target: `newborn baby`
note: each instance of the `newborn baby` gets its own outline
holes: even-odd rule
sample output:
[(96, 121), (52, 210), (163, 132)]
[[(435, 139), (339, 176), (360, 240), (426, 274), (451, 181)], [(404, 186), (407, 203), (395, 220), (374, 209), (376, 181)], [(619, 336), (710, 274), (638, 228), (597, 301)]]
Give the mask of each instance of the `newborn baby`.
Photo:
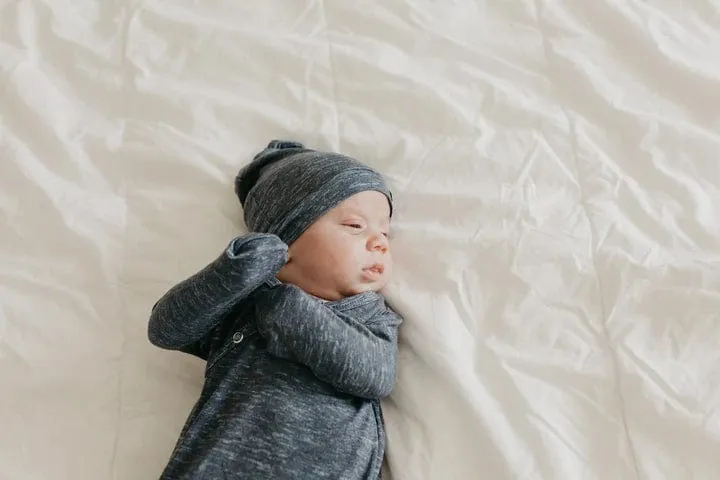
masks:
[(149, 340), (157, 346), (193, 354), (207, 361), (204, 388), (184, 427), (161, 478), (344, 479), (377, 479), (380, 473), (385, 441), (380, 399), (390, 394), (394, 384), (399, 316), (388, 307), (378, 291), (385, 285), (393, 267), (387, 238), (392, 210), (392, 197), (381, 175), (358, 161), (338, 154), (313, 151), (293, 142), (273, 141), (236, 177), (236, 189), (251, 234), (234, 239), (222, 255), (198, 273), (170, 289), (153, 307), (149, 323)]

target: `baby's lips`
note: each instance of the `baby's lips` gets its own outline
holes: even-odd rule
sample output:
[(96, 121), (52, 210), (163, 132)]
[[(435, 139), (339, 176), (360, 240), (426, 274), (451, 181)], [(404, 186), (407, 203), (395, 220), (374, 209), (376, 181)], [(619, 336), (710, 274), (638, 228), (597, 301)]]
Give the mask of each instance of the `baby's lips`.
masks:
[(375, 272), (381, 274), (384, 272), (384, 265), (377, 263), (379, 264), (374, 264), (367, 267), (363, 270)]

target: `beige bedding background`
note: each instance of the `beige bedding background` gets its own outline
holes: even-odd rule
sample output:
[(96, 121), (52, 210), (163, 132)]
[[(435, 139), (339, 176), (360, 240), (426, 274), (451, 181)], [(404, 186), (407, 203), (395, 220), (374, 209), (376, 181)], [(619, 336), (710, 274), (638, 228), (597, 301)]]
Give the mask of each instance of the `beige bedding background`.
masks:
[(717, 479), (720, 468), (720, 3), (708, 0), (367, 1), (103, 0), (2, 0), (0, 12), (0, 479), (141, 479), (158, 477), (202, 384), (202, 364), (190, 357), (153, 348), (146, 340), (146, 322), (152, 304), (168, 287), (210, 262), (244, 226), (231, 184), (236, 171), (272, 138), (291, 139), (357, 156), (387, 174), (398, 200), (393, 239), (398, 273), (386, 296), (407, 319), (402, 331), (398, 385), (385, 407), (389, 440), (388, 465), (395, 479)]

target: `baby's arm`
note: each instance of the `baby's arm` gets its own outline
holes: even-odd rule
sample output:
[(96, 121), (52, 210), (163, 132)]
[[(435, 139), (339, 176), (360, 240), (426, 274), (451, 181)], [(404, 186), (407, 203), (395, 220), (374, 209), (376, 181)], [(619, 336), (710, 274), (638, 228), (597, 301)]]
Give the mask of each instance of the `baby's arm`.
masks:
[(341, 313), (337, 314), (294, 285), (284, 284), (263, 292), (263, 299), (270, 310), (267, 314), (258, 316), (258, 329), (267, 341), (269, 352), (279, 357), (299, 362), (309, 367), (318, 378), (332, 385), (342, 392), (364, 398), (377, 399), (389, 396), (394, 386), (396, 378), (397, 329), (401, 321), (400, 317), (388, 309), (384, 309), (366, 323), (361, 323)]
[(248, 235), (234, 239), (222, 255), (199, 272), (171, 288), (153, 307), (148, 326), (149, 341), (160, 348), (182, 350), (191, 350), (191, 346), (200, 341), (241, 301), (264, 282), (274, 276), (287, 260), (287, 245), (274, 235), (253, 233)]

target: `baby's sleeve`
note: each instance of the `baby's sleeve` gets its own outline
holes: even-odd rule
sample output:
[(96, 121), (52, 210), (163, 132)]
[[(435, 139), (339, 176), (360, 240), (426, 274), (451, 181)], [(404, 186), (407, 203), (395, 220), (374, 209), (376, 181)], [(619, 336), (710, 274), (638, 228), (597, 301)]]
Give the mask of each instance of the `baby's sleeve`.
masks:
[(258, 316), (258, 329), (266, 340), (268, 351), (275, 356), (301, 363), (309, 367), (318, 378), (332, 385), (341, 392), (368, 399), (378, 399), (388, 396), (394, 388), (396, 378), (397, 332), (402, 319), (390, 309), (384, 308), (367, 321), (361, 322), (342, 312), (335, 312), (325, 307), (294, 285), (281, 285), (266, 292), (263, 299), (268, 309), (267, 314)]
[(203, 358), (208, 355), (203, 346), (207, 336), (222, 319), (244, 299), (264, 282), (275, 276), (287, 260), (288, 246), (275, 235), (253, 233), (248, 235), (235, 238), (219, 257), (200, 271), (173, 287), (160, 298), (152, 308), (148, 326), (148, 336), (151, 343), (162, 348), (184, 351)]

